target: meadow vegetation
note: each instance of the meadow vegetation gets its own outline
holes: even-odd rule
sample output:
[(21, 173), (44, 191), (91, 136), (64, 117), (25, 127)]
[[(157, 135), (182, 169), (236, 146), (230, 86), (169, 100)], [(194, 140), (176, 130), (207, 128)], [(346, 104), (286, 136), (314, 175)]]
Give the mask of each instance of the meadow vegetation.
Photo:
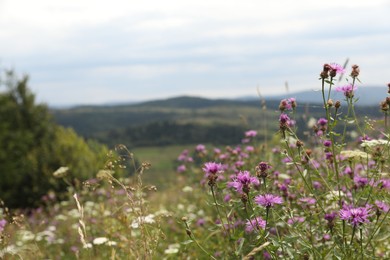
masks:
[[(388, 93), (384, 92), (377, 109), (382, 113), (379, 118), (359, 116), (356, 106), (355, 92), (359, 91), (359, 67), (355, 65), (348, 71), (336, 64), (325, 64), (319, 74), (319, 84), (323, 101), (321, 113), (301, 115), (299, 111), (299, 101), (288, 97), (280, 101), (277, 114), (266, 125), (274, 125), (274, 130), (262, 127), (254, 130), (247, 127), (237, 145), (219, 147), (212, 144), (199, 144), (192, 148), (177, 146), (172, 150), (161, 148), (148, 158), (146, 148), (130, 150), (125, 145), (118, 145), (108, 153), (103, 165), (93, 177), (85, 178), (79, 185), (66, 181), (70, 168), (62, 167), (53, 173), (57, 183), (68, 183), (65, 198), (58, 200), (57, 191), (50, 190), (40, 206), (28, 210), (11, 210), (4, 204), (0, 213), (0, 258), (11, 259), (177, 259), (390, 259), (389, 251), (390, 131), (388, 115), (390, 107), (390, 84)], [(168, 171), (171, 166), (159, 160), (159, 155), (176, 153), (175, 168), (169, 175), (154, 179), (158, 172), (153, 172), (154, 160), (161, 170)], [(344, 100), (330, 100), (333, 90), (343, 93)], [(336, 80), (340, 74), (348, 74), (346, 85)], [(171, 185), (160, 186), (159, 182), (165, 180)], [(267, 133), (267, 139), (258, 133)], [(129, 177), (122, 172), (132, 172)]]

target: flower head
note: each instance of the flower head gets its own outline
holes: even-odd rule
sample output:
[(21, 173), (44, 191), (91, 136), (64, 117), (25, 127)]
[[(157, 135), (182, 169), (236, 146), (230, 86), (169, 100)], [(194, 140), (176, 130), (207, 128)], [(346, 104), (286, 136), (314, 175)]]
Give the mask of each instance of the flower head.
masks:
[(357, 207), (355, 208), (351, 206), (345, 206), (344, 208), (340, 210), (339, 215), (342, 220), (345, 220), (354, 226), (361, 225), (365, 223), (368, 223), (369, 221), (368, 217), (372, 216), (371, 215), (371, 208), (370, 206), (362, 207)]
[(256, 218), (251, 219), (246, 222), (246, 226), (245, 231), (249, 233), (253, 232), (253, 230), (262, 228), (263, 229), (264, 229), (266, 225), (266, 221), (264, 220), (260, 217), (256, 217)]
[(205, 153), (206, 152), (206, 148), (205, 145), (202, 144), (198, 144), (195, 149), (197, 152), (201, 153)]
[(390, 206), (385, 203), (386, 202), (378, 201), (379, 200), (375, 201), (375, 204), (377, 208), (377, 210), (382, 212), (385, 213), (388, 211), (389, 211), (390, 207)]
[(223, 166), (219, 163), (212, 162), (208, 162), (204, 164), (204, 168), (202, 168), (206, 176), (207, 175), (214, 175), (218, 174), (223, 173)]
[(331, 63), (330, 66), (331, 69), (330, 73), (332, 77), (336, 76), (336, 74), (342, 74), (346, 71), (345, 70), (341, 65), (335, 63)]
[(257, 135), (257, 131), (253, 130), (250, 130), (245, 132), (245, 137), (255, 137)]
[(351, 84), (346, 84), (348, 85), (340, 86), (336, 87), (335, 91), (338, 92), (343, 92), (345, 97), (350, 98), (352, 98), (354, 95), (354, 91), (358, 89), (357, 88), (356, 86)]
[(223, 166), (220, 163), (218, 164), (214, 162), (208, 162), (206, 163), (205, 163), (203, 168), (201, 169), (203, 170), (205, 174), (204, 176), (207, 180), (208, 178), (208, 185), (210, 186), (214, 186), (219, 176), (218, 175), (224, 172)]
[(281, 197), (273, 195), (274, 194), (266, 194), (264, 195), (259, 195), (255, 197), (255, 201), (257, 204), (267, 208), (269, 208), (275, 205), (276, 204), (281, 204), (283, 203), (283, 199)]
[(7, 223), (8, 222), (4, 219), (1, 219), (0, 222), (0, 235), (2, 233)]
[(247, 171), (242, 171), (244, 172), (239, 172), (237, 176), (235, 177), (233, 181), (228, 183), (228, 186), (231, 187), (235, 188), (237, 192), (242, 193), (248, 193), (250, 189), (250, 185), (253, 185), (257, 186), (261, 184), (260, 183), (258, 179), (255, 177), (249, 175), (251, 174)]

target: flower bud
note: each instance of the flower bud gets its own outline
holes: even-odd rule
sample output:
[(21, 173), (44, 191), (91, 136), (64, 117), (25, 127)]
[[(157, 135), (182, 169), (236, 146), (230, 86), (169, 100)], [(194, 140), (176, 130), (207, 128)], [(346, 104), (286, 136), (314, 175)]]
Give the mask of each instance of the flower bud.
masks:
[(352, 68), (351, 77), (355, 78), (359, 76), (360, 72), (360, 69), (358, 65), (353, 65)]

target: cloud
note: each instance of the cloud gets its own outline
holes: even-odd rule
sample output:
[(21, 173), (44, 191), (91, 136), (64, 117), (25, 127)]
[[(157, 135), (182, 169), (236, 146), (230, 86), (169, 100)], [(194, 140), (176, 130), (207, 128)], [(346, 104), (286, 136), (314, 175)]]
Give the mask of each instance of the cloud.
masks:
[(390, 36), (389, 4), (383, 0), (329, 1), (325, 3), (307, 0), (291, 1), (269, 1), (247, 0), (239, 3), (233, 0), (197, 1), (124, 1), (112, 0), (108, 5), (106, 1), (56, 1), (42, 0), (32, 1), (14, 0), (1, 2), (0, 21), (0, 58), (3, 65), (31, 75), (32, 85), (42, 99), (54, 103), (59, 102), (78, 103), (84, 100), (91, 102), (101, 102), (134, 97), (147, 99), (182, 94), (195, 94), (213, 97), (256, 94), (256, 85), (261, 86), (264, 95), (283, 90), (285, 81), (289, 82), (291, 90), (314, 89), (318, 83), (318, 75), (324, 62), (343, 62), (348, 57), (362, 67), (362, 82), (381, 84), (386, 81), (388, 68)]

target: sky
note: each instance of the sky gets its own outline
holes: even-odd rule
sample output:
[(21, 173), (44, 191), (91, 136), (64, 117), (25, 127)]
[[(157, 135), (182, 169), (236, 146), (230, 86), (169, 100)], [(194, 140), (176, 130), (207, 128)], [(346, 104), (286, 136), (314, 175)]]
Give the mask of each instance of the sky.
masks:
[(30, 87), (40, 101), (54, 106), (78, 104), (98, 104), (139, 101), (189, 95), (210, 98), (232, 98), (245, 96), (268, 95), (282, 94), (286, 92), (285, 83), (288, 82), (289, 92), (305, 90), (316, 90), (320, 88), (319, 74), (324, 63), (343, 63), (349, 57), (348, 72), (351, 65), (358, 64), (361, 69), (361, 87), (383, 86), (390, 82), (390, 0), (330, 0), (324, 1), (302, 0), (206, 0), (142, 0), (112, 0), (108, 1), (90, 0), (0, 0), (0, 69), (14, 69), (19, 75), (28, 74), (30, 79)]

